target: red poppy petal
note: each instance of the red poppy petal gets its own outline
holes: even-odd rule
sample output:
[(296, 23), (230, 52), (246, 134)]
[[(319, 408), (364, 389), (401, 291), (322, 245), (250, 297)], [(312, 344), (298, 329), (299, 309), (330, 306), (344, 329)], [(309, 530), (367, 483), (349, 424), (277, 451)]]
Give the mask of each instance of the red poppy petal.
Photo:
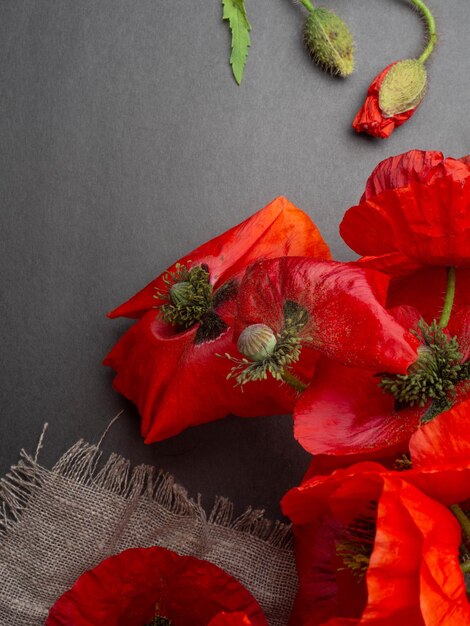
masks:
[[(374, 620), (379, 612), (394, 611), (396, 621), (380, 622), (390, 624), (402, 623), (420, 626), (462, 626), (470, 621), (470, 609), (466, 596), (463, 578), (458, 559), (461, 531), (457, 522), (446, 508), (429, 498), (414, 487), (395, 476), (384, 478), (384, 488), (379, 504), (375, 546), (367, 576), (369, 602), (360, 624), (377, 624)], [(408, 599), (409, 617), (405, 620), (405, 613), (397, 611), (401, 605), (405, 610), (404, 599)]]
[[(209, 265), (211, 283), (215, 286), (223, 284), (257, 259), (285, 255), (306, 255), (321, 259), (331, 259), (330, 252), (319, 231), (308, 215), (296, 207), (284, 197), (279, 197), (245, 221), (199, 247), (178, 261), (179, 264), (195, 266), (202, 263)], [(166, 273), (175, 271), (176, 263), (129, 300), (110, 313), (108, 317), (115, 318), (121, 316), (133, 318), (139, 318), (156, 304), (155, 298), (156, 292), (165, 292), (167, 288), (163, 280)]]
[(387, 211), (382, 209), (382, 196), (388, 192), (383, 193), (347, 210), (340, 225), (340, 235), (349, 247), (362, 256), (371, 256), (375, 257), (398, 252), (395, 234), (391, 225)]
[(182, 557), (166, 549), (156, 548), (131, 549), (102, 561), (97, 567), (83, 574), (71, 589), (62, 596), (51, 609), (45, 626), (141, 626), (151, 620), (156, 613), (182, 625), (207, 626), (213, 618), (222, 612), (246, 614), (254, 626), (268, 626), (257, 602), (246, 589), (232, 577), (216, 566), (192, 557)]
[[(363, 626), (395, 626), (402, 623), (408, 626), (454, 626), (467, 624), (470, 611), (458, 558), (461, 531), (458, 523), (446, 508), (426, 495), (409, 482), (410, 477), (414, 481), (420, 473), (415, 470), (404, 472), (390, 472), (374, 463), (363, 463), (344, 470), (339, 470), (327, 477), (318, 477), (290, 491), (283, 499), (283, 511), (293, 519), (300, 584), (292, 626), (337, 626), (348, 623)], [(366, 576), (367, 592), (367, 603), (359, 620), (353, 599), (349, 597), (341, 601), (333, 561), (336, 550), (335, 519), (340, 528), (356, 518), (364, 505), (372, 501), (378, 502), (374, 546)], [(424, 484), (437, 470), (421, 471), (420, 481)], [(330, 540), (325, 533), (328, 528), (334, 532)], [(361, 586), (356, 584), (356, 594), (360, 596)], [(315, 601), (321, 609), (317, 614)]]
[(462, 363), (464, 363), (470, 359), (470, 306), (463, 306), (459, 307), (455, 306), (452, 313), (447, 329), (448, 332), (451, 337), (457, 337), (459, 346), (459, 350), (462, 355)]
[(223, 612), (218, 615), (211, 620), (208, 626), (254, 626), (255, 622), (251, 621), (247, 615), (239, 612), (230, 614)]
[[(444, 302), (447, 282), (447, 270), (443, 267), (429, 267), (402, 277), (391, 280), (387, 301), (387, 307), (394, 307), (400, 305), (409, 305), (418, 309), (426, 321), (430, 323), (434, 319), (439, 319)], [(453, 310), (449, 326), (451, 334), (464, 334), (462, 324), (458, 327), (454, 327), (452, 319), (463, 308), (470, 305), (470, 270), (462, 268), (456, 270), (456, 289)]]
[(322, 361), (311, 385), (300, 397), (294, 412), (294, 436), (306, 450), (313, 454), (351, 455), (372, 453), (406, 445), (409, 438), (419, 425), (420, 410), (406, 409), (398, 412), (394, 411), (394, 398), (380, 389), (378, 385), (380, 379), (370, 371), (345, 367), (330, 361)]
[[(222, 418), (231, 412), (243, 417), (291, 413), (296, 399), (295, 392), (287, 385), (272, 379), (251, 383), (242, 387), (236, 386), (233, 379), (226, 380), (233, 364), (223, 356), (227, 352), (239, 355), (232, 342), (232, 331), (228, 329), (214, 341), (195, 344), (196, 328), (179, 333), (157, 318), (156, 312), (148, 312), (142, 319), (132, 326), (116, 345), (105, 360), (105, 364), (112, 367), (117, 373), (113, 383), (114, 388), (137, 405), (142, 419), (141, 431), (148, 444), (181, 433), (185, 428)], [(229, 303), (221, 309), (224, 319), (230, 322), (233, 316), (229, 309), (234, 305)]]
[[(408, 275), (422, 269), (422, 265), (419, 263), (409, 258), (400, 252), (392, 252), (377, 256), (365, 256), (360, 258), (356, 263), (361, 267), (368, 269), (374, 269), (393, 277), (400, 277), (404, 275)], [(441, 268), (432, 268), (436, 270)]]
[(366, 366), (382, 371), (405, 372), (407, 368), (416, 358), (416, 340), (393, 319), (382, 306), (388, 282), (382, 274), (360, 270), (357, 266), (296, 257), (284, 258), (255, 263), (247, 271), (240, 286), (237, 308), (236, 333), (251, 324), (265, 323), (279, 333), (284, 323), (283, 309), (286, 301), (293, 301), (303, 307), (309, 314), (309, 321), (302, 332), (310, 337), (312, 347), (325, 355), (349, 365)]
[(366, 577), (368, 592), (368, 603), (360, 621), (360, 625), (394, 626), (402, 623), (408, 626), (424, 626), (420, 611), (419, 600), (420, 596), (419, 581), (419, 573), (421, 550), (420, 534), (407, 514), (408, 493), (422, 495), (413, 487), (389, 477), (383, 477), (384, 486), (378, 503), (375, 544)]
[(468, 239), (470, 235), (470, 175), (463, 179), (448, 175), (437, 177), (430, 182), (421, 184), (413, 181), (406, 187), (385, 191), (350, 209), (346, 213), (340, 227), (341, 236), (352, 249), (364, 256), (378, 256), (398, 251), (423, 265), (458, 266), (468, 266), (470, 262), (468, 247)]
[(449, 410), (442, 413), (429, 422), (421, 425), (411, 437), (409, 447), (414, 466), (426, 468), (438, 465), (445, 465), (450, 462), (457, 463), (465, 463), (470, 461), (470, 398), (455, 405)]
[(374, 79), (368, 89), (366, 100), (354, 119), (352, 126), (356, 132), (364, 132), (375, 137), (386, 138), (390, 136), (396, 127), (400, 126), (414, 114), (416, 107), (405, 112), (391, 116), (385, 116), (382, 112), (379, 105), (379, 92), (383, 81), (390, 68), (396, 63), (393, 63), (388, 66), (379, 74)]
[(379, 194), (389, 189), (393, 189), (401, 187), (406, 187), (412, 181), (416, 181), (421, 182), (425, 181), (431, 169), (443, 161), (444, 157), (441, 152), (435, 151), (411, 150), (402, 154), (388, 158), (380, 162), (369, 177), (366, 183), (365, 191), (361, 199), (361, 202)]
[(335, 542), (336, 534), (334, 526), (327, 523), (322, 524), (317, 522), (294, 527), (296, 563), (300, 586), (289, 621), (289, 626), (298, 626), (310, 621), (310, 616), (316, 616), (312, 622), (316, 625), (323, 622), (334, 613), (337, 605), (336, 596), (338, 591), (336, 582), (331, 573), (333, 569), (331, 544)]

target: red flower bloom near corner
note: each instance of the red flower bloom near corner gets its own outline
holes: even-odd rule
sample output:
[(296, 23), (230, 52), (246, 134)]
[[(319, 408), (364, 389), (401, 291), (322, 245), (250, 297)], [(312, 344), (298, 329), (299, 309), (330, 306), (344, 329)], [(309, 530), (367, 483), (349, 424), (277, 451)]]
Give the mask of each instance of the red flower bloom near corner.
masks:
[(364, 103), (354, 119), (352, 126), (356, 132), (363, 132), (378, 138), (388, 138), (396, 128), (405, 123), (414, 113), (417, 107), (414, 107), (404, 112), (390, 116), (386, 116), (381, 109), (379, 105), (379, 92), (386, 76), (390, 70), (398, 62), (395, 62), (386, 67), (383, 71), (376, 76), (369, 87), (366, 99)]
[(83, 574), (69, 591), (59, 598), (52, 608), (46, 621), (47, 626), (146, 626), (159, 616), (161, 625), (176, 626), (267, 626), (267, 622), (258, 603), (248, 591), (231, 576), (211, 563), (193, 557), (181, 556), (162, 547), (130, 549), (104, 560), (95, 568)]
[(378, 165), (367, 182), (365, 192), (359, 204), (346, 212), (340, 227), (341, 236), (354, 251), (366, 257), (370, 264), (376, 259), (377, 269), (389, 269), (389, 273), (407, 273), (409, 267), (443, 266), (470, 267), (470, 251), (468, 245), (468, 233), (470, 229), (470, 165), (459, 159), (445, 158), (438, 152), (412, 151), (386, 160)]
[(462, 626), (470, 622), (470, 611), (461, 564), (465, 558), (460, 553), (462, 534), (460, 526), (453, 514), (446, 508), (452, 502), (446, 499), (442, 502), (435, 498), (435, 484), (452, 480), (456, 472), (464, 472), (467, 485), (462, 495), (467, 498), (470, 494), (468, 458), (465, 466), (438, 467), (425, 471), (389, 472), (376, 463), (362, 463), (345, 470), (338, 470), (329, 476), (315, 478), (290, 491), (283, 499), (283, 510), (293, 521), (300, 586), (290, 622), (291, 626), (395, 626), (402, 623), (411, 626)]
[(427, 321), (431, 321), (442, 303), (440, 299), (445, 290), (446, 268), (451, 266), (456, 268), (457, 287), (455, 304), (457, 308), (470, 304), (470, 251), (468, 245), (470, 229), (470, 165), (467, 157), (459, 159), (446, 158), (439, 152), (414, 150), (382, 161), (369, 177), (360, 203), (347, 211), (340, 226), (341, 236), (354, 251), (363, 255), (359, 262), (362, 266), (376, 269), (392, 276), (387, 306), (392, 307), (405, 304), (417, 307)]
[(306, 255), (321, 259), (330, 259), (330, 253), (318, 230), (309, 217), (284, 198), (279, 198), (239, 225), (201, 246), (172, 266), (127, 302), (111, 313), (110, 317), (126, 316), (140, 319), (119, 341), (104, 361), (117, 372), (113, 385), (121, 393), (136, 404), (142, 417), (141, 431), (147, 443), (161, 440), (179, 433), (187, 427), (221, 418), (230, 413), (245, 417), (292, 412), (295, 401), (295, 392), (276, 381), (257, 382), (243, 391), (226, 378), (231, 368), (229, 361), (216, 356), (232, 350), (232, 328), (235, 310), (235, 298), (240, 280), (247, 266), (256, 260), (283, 255)]

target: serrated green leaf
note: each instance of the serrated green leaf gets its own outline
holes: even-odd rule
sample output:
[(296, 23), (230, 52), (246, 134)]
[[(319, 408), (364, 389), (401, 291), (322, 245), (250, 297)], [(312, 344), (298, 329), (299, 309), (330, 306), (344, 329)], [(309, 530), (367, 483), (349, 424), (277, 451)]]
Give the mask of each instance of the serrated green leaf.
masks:
[(228, 20), (232, 35), (232, 38), (230, 62), (235, 79), (238, 84), (242, 82), (244, 67), (246, 62), (250, 40), (249, 31), (251, 30), (251, 26), (247, 18), (244, 0), (222, 0), (223, 10), (223, 19)]

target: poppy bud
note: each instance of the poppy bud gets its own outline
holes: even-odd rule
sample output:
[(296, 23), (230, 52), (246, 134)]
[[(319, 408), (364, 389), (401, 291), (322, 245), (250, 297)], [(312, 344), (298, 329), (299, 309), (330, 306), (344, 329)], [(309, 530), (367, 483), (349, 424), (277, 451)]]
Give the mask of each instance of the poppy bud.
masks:
[(274, 333), (270, 327), (264, 324), (254, 324), (245, 328), (240, 335), (238, 341), (237, 345), (239, 352), (248, 358), (253, 361), (262, 361), (272, 355), (276, 345), (277, 339)]
[(330, 72), (345, 77), (351, 74), (354, 68), (354, 43), (350, 32), (345, 22), (334, 13), (324, 8), (311, 8), (305, 26), (305, 43), (313, 57), (314, 61)]
[(423, 63), (415, 59), (407, 59), (398, 62), (392, 66), (385, 76), (379, 91), (379, 106), (383, 114), (389, 117), (395, 115), (403, 113), (418, 106), (424, 97), (427, 83), (427, 73)]
[(356, 132), (364, 132), (375, 137), (388, 138), (396, 128), (400, 126), (411, 117), (424, 97), (427, 78), (425, 68), (421, 61), (411, 59), (396, 62), (388, 66), (374, 79), (369, 87), (365, 102), (357, 114), (352, 125)]
[(194, 288), (191, 283), (186, 281), (173, 284), (169, 290), (169, 294), (171, 302), (175, 305), (186, 305), (190, 304), (194, 296)]

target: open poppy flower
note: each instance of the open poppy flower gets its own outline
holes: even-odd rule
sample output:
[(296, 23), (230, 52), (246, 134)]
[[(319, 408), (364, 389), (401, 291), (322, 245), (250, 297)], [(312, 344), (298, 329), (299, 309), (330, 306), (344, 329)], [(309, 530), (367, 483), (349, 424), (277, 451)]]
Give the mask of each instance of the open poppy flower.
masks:
[(394, 275), (406, 274), (424, 267), (470, 267), (470, 254), (468, 244), (470, 228), (470, 166), (466, 159), (444, 158), (441, 152), (412, 151), (387, 159), (380, 163), (367, 181), (365, 192), (359, 204), (346, 212), (340, 227), (341, 236), (354, 251), (365, 257), (362, 261), (369, 266)]
[(370, 369), (348, 368), (326, 359), (318, 365), (315, 376), (310, 386), (299, 398), (294, 414), (294, 432), (301, 445), (312, 454), (327, 455), (352, 455), (352, 459), (381, 457), (391, 452), (411, 452), (414, 463), (425, 464), (442, 456), (451, 455), (470, 454), (470, 395), (468, 341), (468, 313), (465, 309), (453, 320), (451, 332), (421, 323), (417, 328), (412, 319), (419, 319), (419, 312), (404, 306), (395, 316), (408, 328), (416, 328), (422, 344), (418, 351), (418, 360), (405, 376), (378, 375)]
[(232, 367), (227, 360), (218, 356), (232, 350), (232, 330), (238, 286), (245, 269), (255, 260), (283, 255), (306, 255), (321, 259), (330, 259), (330, 253), (318, 230), (309, 217), (284, 198), (279, 198), (239, 225), (203, 245), (176, 263), (128, 301), (110, 313), (110, 317), (123, 316), (140, 319), (119, 341), (104, 361), (117, 372), (113, 385), (121, 393), (136, 404), (142, 417), (141, 431), (147, 443), (161, 440), (179, 433), (187, 427), (221, 418), (231, 412), (243, 417), (291, 412), (295, 402), (295, 392), (276, 381), (254, 384), (250, 389), (242, 390), (226, 379)]
[(359, 264), (387, 273), (392, 277), (387, 303), (388, 308), (406, 304), (417, 307), (427, 321), (432, 321), (446, 285), (448, 267), (456, 267), (456, 283), (455, 308), (470, 305), (470, 255), (467, 243), (470, 230), (470, 164), (467, 156), (460, 159), (444, 158), (441, 152), (412, 150), (403, 154), (383, 160), (370, 175), (360, 203), (347, 211), (340, 227), (341, 236), (352, 249), (362, 255)]
[(414, 113), (419, 103), (405, 111), (391, 115), (387, 115), (381, 108), (379, 102), (379, 97), (380, 91), (385, 79), (391, 68), (395, 66), (397, 61), (388, 66), (374, 78), (368, 89), (367, 96), (364, 103), (355, 118), (352, 125), (355, 131), (360, 133), (363, 132), (375, 137), (384, 139), (389, 137), (395, 129), (405, 123)]
[[(294, 523), (295, 548), (299, 579), (299, 590), (290, 621), (291, 626), (395, 626), (401, 623), (411, 626), (463, 626), (470, 621), (470, 606), (467, 599), (462, 566), (464, 559), (460, 552), (462, 532), (458, 521), (448, 509), (449, 499), (442, 502), (433, 496), (433, 485), (439, 470), (391, 472), (375, 463), (361, 463), (345, 470), (338, 470), (329, 476), (317, 477), (290, 491), (282, 501), (283, 510)], [(466, 466), (466, 496), (470, 495), (469, 470)], [(447, 468), (446, 479), (451, 482), (454, 469)]]
[(96, 567), (80, 576), (72, 588), (59, 598), (52, 608), (46, 621), (46, 626), (157, 626), (267, 626), (267, 622), (257, 601), (237, 580), (211, 563), (192, 557), (182, 556), (160, 547), (130, 549), (104, 560)]
[(414, 150), (382, 161), (369, 177), (360, 203), (346, 212), (340, 229), (343, 239), (357, 252), (363, 255), (359, 262), (360, 266), (374, 268), (392, 276), (387, 299), (387, 308), (405, 305), (416, 307), (427, 322), (433, 321), (442, 306), (442, 295), (446, 290), (449, 266), (455, 268), (455, 288), (454, 310), (470, 305), (470, 253), (467, 243), (470, 230), (470, 164), (467, 156), (460, 159), (444, 158), (441, 152)]
[[(277, 371), (296, 363), (305, 347), (317, 355), (324, 354), (346, 365), (365, 365), (378, 371), (385, 369), (403, 373), (416, 358), (417, 340), (383, 308), (389, 281), (385, 275), (346, 264), (298, 257), (283, 257), (254, 263), (247, 271), (241, 283), (237, 301), (235, 336), (239, 336), (238, 347), (247, 357), (252, 356), (254, 363), (240, 363), (242, 379), (268, 371), (275, 375)], [(253, 356), (244, 348), (244, 338), (253, 339), (260, 326), (269, 331), (278, 340), (267, 346), (269, 354), (262, 352), (260, 362), (255, 358), (260, 346), (255, 343)], [(267, 331), (266, 339), (269, 343), (270, 335)]]

